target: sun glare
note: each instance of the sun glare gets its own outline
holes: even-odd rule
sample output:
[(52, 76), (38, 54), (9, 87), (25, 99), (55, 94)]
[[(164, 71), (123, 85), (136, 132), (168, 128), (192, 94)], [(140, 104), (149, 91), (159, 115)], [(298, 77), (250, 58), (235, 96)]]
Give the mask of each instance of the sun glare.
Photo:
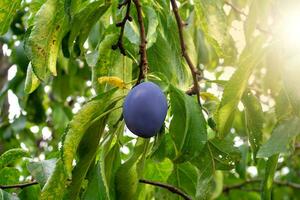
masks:
[(290, 12), (288, 15), (283, 18), (283, 23), (282, 28), (283, 34), (283, 38), (287, 45), (292, 45), (295, 47), (300, 47), (300, 12)]

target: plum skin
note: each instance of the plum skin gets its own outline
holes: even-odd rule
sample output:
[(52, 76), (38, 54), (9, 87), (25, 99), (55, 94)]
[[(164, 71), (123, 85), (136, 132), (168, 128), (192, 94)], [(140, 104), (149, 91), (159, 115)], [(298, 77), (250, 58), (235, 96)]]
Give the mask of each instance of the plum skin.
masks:
[(132, 89), (128, 94), (125, 99), (123, 107), (123, 114), (126, 126), (133, 133), (138, 136), (145, 138), (149, 138), (157, 134), (161, 128), (164, 122), (167, 112), (168, 107), (166, 98), (164, 94), (159, 87), (155, 84), (151, 82), (143, 82)]

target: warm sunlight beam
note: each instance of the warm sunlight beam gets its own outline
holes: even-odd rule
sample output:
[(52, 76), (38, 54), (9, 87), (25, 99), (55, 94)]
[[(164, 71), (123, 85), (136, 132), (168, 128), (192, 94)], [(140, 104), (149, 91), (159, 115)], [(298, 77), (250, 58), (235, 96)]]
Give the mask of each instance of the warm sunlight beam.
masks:
[(300, 48), (300, 12), (291, 12), (283, 18), (282, 31), (283, 35), (282, 35), (284, 40), (288, 46), (292, 45), (292, 46)]

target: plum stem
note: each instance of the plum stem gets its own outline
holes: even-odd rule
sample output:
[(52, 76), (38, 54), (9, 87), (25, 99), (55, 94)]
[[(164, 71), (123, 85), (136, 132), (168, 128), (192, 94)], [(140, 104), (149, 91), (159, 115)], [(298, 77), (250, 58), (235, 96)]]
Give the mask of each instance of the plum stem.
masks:
[(171, 185), (163, 183), (151, 181), (150, 180), (140, 179), (139, 182), (142, 183), (151, 185), (161, 187), (166, 189), (173, 193), (174, 193), (182, 197), (184, 198), (182, 199), (188, 200), (192, 200), (192, 198), (190, 197), (182, 191), (179, 189)]
[(141, 4), (139, 0), (133, 0), (134, 3), (136, 8), (137, 12), (138, 21), (140, 29), (140, 49), (139, 51), (140, 55), (140, 59), (139, 70), (140, 68), (139, 76), (137, 82), (135, 86), (139, 84), (140, 83), (142, 79), (144, 79), (147, 73), (148, 69), (148, 62), (147, 58), (146, 45), (147, 43), (145, 29), (143, 19), (142, 8)]
[(201, 74), (200, 73), (194, 65), (191, 60), (191, 59), (188, 54), (186, 49), (186, 45), (184, 40), (183, 29), (185, 25), (185, 24), (182, 20), (179, 13), (177, 4), (175, 0), (171, 0), (171, 3), (172, 7), (175, 17), (177, 24), (179, 36), (182, 55), (186, 61), (190, 69), (193, 79), (193, 83), (192, 92), (197, 95), (197, 100), (200, 106), (203, 107), (201, 106), (200, 97), (200, 89), (197, 76)]

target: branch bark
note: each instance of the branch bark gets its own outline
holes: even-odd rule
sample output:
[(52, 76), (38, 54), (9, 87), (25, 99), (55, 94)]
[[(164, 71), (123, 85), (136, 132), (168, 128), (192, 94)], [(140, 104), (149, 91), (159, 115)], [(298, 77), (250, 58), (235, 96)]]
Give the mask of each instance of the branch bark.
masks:
[(112, 46), (112, 49), (115, 50), (119, 48), (120, 52), (125, 56), (126, 55), (126, 51), (123, 45), (123, 38), (125, 27), (127, 20), (130, 21), (132, 21), (132, 17), (130, 15), (131, 0), (125, 0), (124, 2), (119, 4), (118, 7), (120, 9), (124, 6), (126, 6), (126, 12), (124, 17), (122, 21), (116, 24), (116, 26), (121, 28), (119, 37), (117, 43)]
[[(223, 192), (228, 192), (230, 190), (235, 189), (239, 189), (245, 186), (246, 185), (254, 183), (259, 183), (263, 180), (259, 179), (250, 179), (252, 180), (247, 180), (244, 182), (238, 184), (227, 186), (226, 185), (223, 189)], [(274, 180), (273, 183), (280, 186), (286, 186), (290, 187), (294, 189), (299, 189), (300, 191), (300, 184), (286, 181), (282, 181)]]
[(151, 181), (149, 180), (140, 179), (139, 182), (142, 183), (151, 185), (156, 186), (169, 190), (169, 191), (182, 197), (183, 199), (188, 200), (192, 200), (192, 198), (190, 197), (182, 191), (179, 189), (171, 185), (163, 183)]
[(140, 29), (140, 59), (139, 70), (140, 68), (139, 76), (137, 82), (135, 86), (139, 84), (140, 83), (142, 79), (144, 79), (147, 73), (148, 69), (148, 63), (147, 58), (146, 45), (147, 43), (145, 29), (143, 20), (142, 9), (141, 4), (139, 0), (133, 0), (134, 3), (137, 11), (138, 21)]
[(171, 0), (171, 3), (174, 14), (176, 19), (179, 35), (180, 43), (182, 54), (188, 65), (192, 75), (193, 79), (193, 87), (189, 90), (189, 94), (196, 94), (197, 96), (197, 100), (200, 106), (201, 106), (200, 97), (200, 90), (197, 77), (199, 75), (199, 71), (196, 69), (189, 56), (186, 49), (186, 45), (184, 40), (183, 29), (185, 25), (185, 24), (182, 20), (179, 14), (178, 8), (177, 4), (175, 0)]
[[(226, 0), (224, 2), (224, 3), (229, 6), (237, 13), (245, 17), (249, 17), (248, 16), (245, 12), (242, 11), (234, 5)], [(273, 35), (273, 33), (271, 31), (267, 30), (266, 30), (262, 28), (258, 25), (256, 27), (257, 30), (261, 31), (261, 32), (269, 35)]]
[(0, 188), (3, 189), (19, 188), (21, 189), (27, 187), (38, 184), (38, 182), (34, 181), (33, 182), (25, 183), (18, 184), (12, 185), (0, 185)]

